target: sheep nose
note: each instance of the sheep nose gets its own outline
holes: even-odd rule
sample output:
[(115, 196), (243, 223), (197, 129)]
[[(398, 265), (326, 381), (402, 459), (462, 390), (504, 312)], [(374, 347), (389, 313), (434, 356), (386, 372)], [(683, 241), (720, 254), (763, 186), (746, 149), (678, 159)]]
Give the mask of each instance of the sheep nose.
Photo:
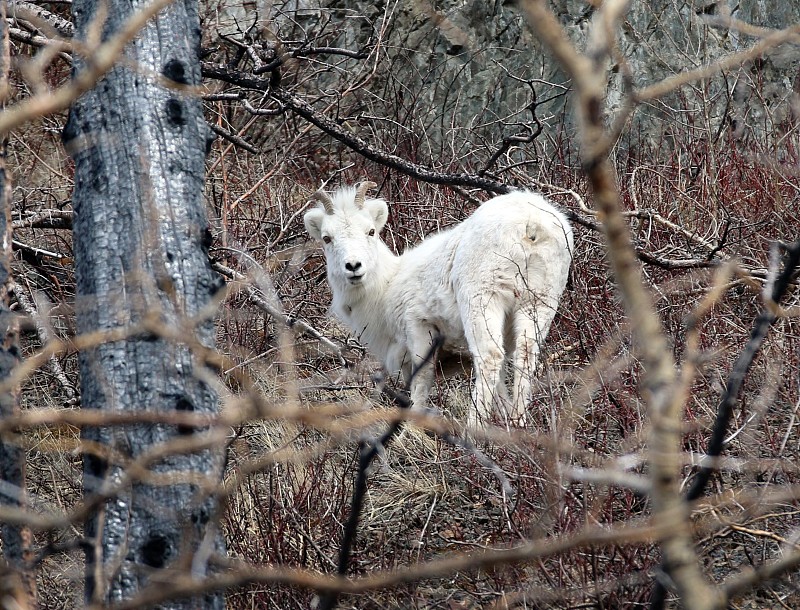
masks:
[(347, 270), (354, 273), (358, 271), (361, 267), (361, 263), (359, 262), (352, 262), (354, 263), (347, 262), (345, 265), (346, 270)]

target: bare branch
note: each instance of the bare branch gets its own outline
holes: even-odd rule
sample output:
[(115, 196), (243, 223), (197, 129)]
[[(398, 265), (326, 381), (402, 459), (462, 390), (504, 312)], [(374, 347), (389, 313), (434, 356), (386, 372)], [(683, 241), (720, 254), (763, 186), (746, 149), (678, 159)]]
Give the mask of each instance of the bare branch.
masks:
[[(780, 272), (776, 272), (776, 278), (772, 284), (768, 302), (755, 320), (749, 340), (737, 359), (730, 374), (722, 397), (716, 411), (716, 417), (706, 453), (710, 457), (720, 456), (725, 446), (725, 440), (736, 403), (744, 380), (771, 326), (777, 318), (776, 309), (791, 283), (800, 262), (800, 241), (786, 246), (786, 252)], [(717, 470), (712, 466), (704, 466), (697, 473), (686, 495), (686, 501), (693, 501), (702, 496), (712, 475)]]
[(12, 225), (14, 229), (31, 228), (66, 229), (71, 230), (72, 226), (73, 212), (70, 210), (46, 210), (25, 217), (18, 220), (13, 221)]
[(243, 282), (248, 296), (253, 303), (272, 317), (285, 323), (288, 328), (295, 328), (324, 344), (333, 353), (337, 355), (341, 365), (345, 367), (349, 366), (343, 355), (342, 348), (313, 327), (304, 320), (287, 316), (272, 305), (261, 295), (253, 283), (249, 281), (247, 277), (217, 261), (213, 261), (212, 268), (230, 279)]
[(4, 135), (30, 120), (64, 110), (82, 94), (90, 90), (100, 78), (112, 68), (120, 57), (125, 46), (131, 41), (150, 19), (172, 2), (172, 0), (156, 0), (129, 18), (120, 31), (108, 40), (94, 48), (89, 47), (89, 54), (86, 58), (86, 67), (77, 72), (70, 82), (50, 92), (29, 98), (9, 108), (0, 114), (0, 135)]
[(510, 188), (503, 183), (487, 178), (464, 173), (450, 173), (438, 172), (430, 168), (413, 163), (403, 158), (376, 147), (316, 110), (306, 101), (281, 88), (271, 88), (269, 80), (256, 77), (246, 73), (225, 67), (203, 64), (203, 75), (243, 87), (261, 91), (268, 91), (271, 97), (287, 108), (355, 151), (373, 161), (425, 182), (453, 186), (480, 188), (488, 192), (499, 194), (509, 192)]
[(248, 142), (243, 137), (225, 130), (212, 122), (208, 125), (213, 131), (236, 146), (244, 149), (253, 154), (259, 154), (259, 149)]
[(64, 61), (69, 65), (72, 65), (72, 58), (67, 51), (71, 49), (71, 45), (53, 40), (40, 35), (34, 34), (19, 28), (9, 28), (10, 39), (39, 48), (49, 47), (47, 48), (63, 48), (64, 50), (58, 52), (58, 57)]
[(604, 229), (610, 258), (616, 281), (622, 295), (645, 371), (642, 386), (652, 427), (650, 439), (650, 469), (654, 518), (659, 523), (671, 523), (671, 533), (661, 544), (668, 568), (684, 604), (696, 609), (717, 608), (719, 595), (705, 582), (694, 547), (688, 510), (680, 498), (680, 427), (684, 397), (676, 388), (675, 366), (658, 316), (641, 278), (628, 228), (623, 216), (613, 169), (606, 155), (607, 144), (602, 110), (606, 83), (605, 62), (611, 49), (613, 33), (627, 7), (627, 2), (612, 1), (604, 3), (595, 22), (588, 56), (579, 55), (558, 22), (542, 0), (528, 0), (522, 4), (530, 24), (539, 37), (550, 49), (574, 81), (582, 140), (582, 164), (591, 183), (600, 220)]
[(692, 70), (685, 71), (642, 89), (637, 90), (633, 94), (637, 102), (647, 101), (657, 99), (690, 83), (705, 80), (716, 74), (735, 67), (754, 59), (770, 50), (787, 43), (800, 41), (800, 25), (795, 25), (786, 29), (774, 31), (748, 49), (727, 56), (718, 60), (711, 64)]
[(8, 4), (9, 6), (9, 16), (26, 20), (45, 30), (50, 30), (47, 35), (56, 35), (66, 38), (71, 38), (74, 33), (74, 26), (71, 22), (49, 11), (43, 7), (33, 3), (22, 0), (10, 0)]
[[(46, 345), (51, 339), (52, 331), (44, 316), (40, 315), (32, 299), (28, 298), (24, 290), (16, 283), (11, 287), (18, 301), (22, 308), (33, 321), (38, 335), (42, 345)], [(68, 397), (67, 404), (76, 404), (79, 402), (75, 391), (73, 385), (67, 377), (60, 363), (54, 353), (50, 358), (50, 366), (56, 378), (64, 389)]]
[[(527, 542), (513, 548), (480, 551), (469, 554), (455, 554), (395, 570), (351, 579), (321, 575), (315, 571), (286, 568), (260, 568), (239, 562), (230, 562), (228, 573), (213, 575), (202, 581), (191, 579), (180, 573), (171, 574), (170, 587), (151, 587), (133, 599), (114, 606), (114, 610), (133, 610), (191, 593), (198, 594), (208, 591), (224, 590), (250, 583), (271, 584), (287, 584), (323, 592), (358, 593), (390, 588), (427, 580), (445, 578), (452, 574), (476, 570), (488, 570), (508, 565), (523, 564), (571, 550), (606, 544), (625, 544), (643, 542), (669, 535), (669, 528), (659, 523), (627, 525), (607, 528), (589, 527), (574, 535)], [(101, 610), (93, 605), (87, 610)]]

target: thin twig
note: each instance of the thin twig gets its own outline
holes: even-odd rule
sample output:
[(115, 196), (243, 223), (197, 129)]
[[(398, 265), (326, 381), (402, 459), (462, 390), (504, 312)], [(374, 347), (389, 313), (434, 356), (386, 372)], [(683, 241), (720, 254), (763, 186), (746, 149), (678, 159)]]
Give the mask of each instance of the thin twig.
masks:
[[(713, 458), (720, 456), (725, 446), (725, 440), (736, 403), (744, 380), (770, 328), (777, 318), (775, 305), (779, 304), (791, 283), (800, 264), (800, 241), (784, 246), (786, 251), (783, 261), (783, 267), (776, 275), (766, 304), (756, 319), (748, 341), (734, 364), (719, 404), (711, 435), (709, 439), (706, 455)], [(693, 501), (702, 496), (709, 481), (716, 468), (712, 466), (704, 466), (699, 469), (686, 495), (686, 501)]]

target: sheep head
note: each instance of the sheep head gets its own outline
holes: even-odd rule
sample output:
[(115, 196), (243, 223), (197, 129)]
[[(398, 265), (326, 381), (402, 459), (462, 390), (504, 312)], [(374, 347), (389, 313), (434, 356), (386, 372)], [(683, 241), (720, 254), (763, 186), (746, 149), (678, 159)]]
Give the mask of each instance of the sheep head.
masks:
[(388, 206), (383, 199), (367, 199), (366, 193), (377, 186), (374, 182), (364, 181), (354, 187), (344, 187), (329, 195), (320, 189), (310, 199), (321, 204), (304, 215), (305, 226), (311, 237), (322, 243), (327, 263), (328, 277), (334, 291), (338, 285), (342, 290), (366, 286), (381, 270), (377, 260), (388, 251), (378, 236), (388, 217)]

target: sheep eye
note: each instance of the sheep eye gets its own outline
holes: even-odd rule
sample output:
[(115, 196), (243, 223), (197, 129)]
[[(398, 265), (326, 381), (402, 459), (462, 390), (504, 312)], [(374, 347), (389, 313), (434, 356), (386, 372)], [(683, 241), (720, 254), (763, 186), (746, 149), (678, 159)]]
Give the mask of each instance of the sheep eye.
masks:
[(370, 229), (369, 233), (368, 231), (368, 236), (370, 236), (371, 237), (375, 235), (375, 229), (373, 228), (374, 229)]
[(330, 236), (326, 235), (325, 234), (322, 238), (322, 241), (326, 244), (330, 244), (332, 240)]

